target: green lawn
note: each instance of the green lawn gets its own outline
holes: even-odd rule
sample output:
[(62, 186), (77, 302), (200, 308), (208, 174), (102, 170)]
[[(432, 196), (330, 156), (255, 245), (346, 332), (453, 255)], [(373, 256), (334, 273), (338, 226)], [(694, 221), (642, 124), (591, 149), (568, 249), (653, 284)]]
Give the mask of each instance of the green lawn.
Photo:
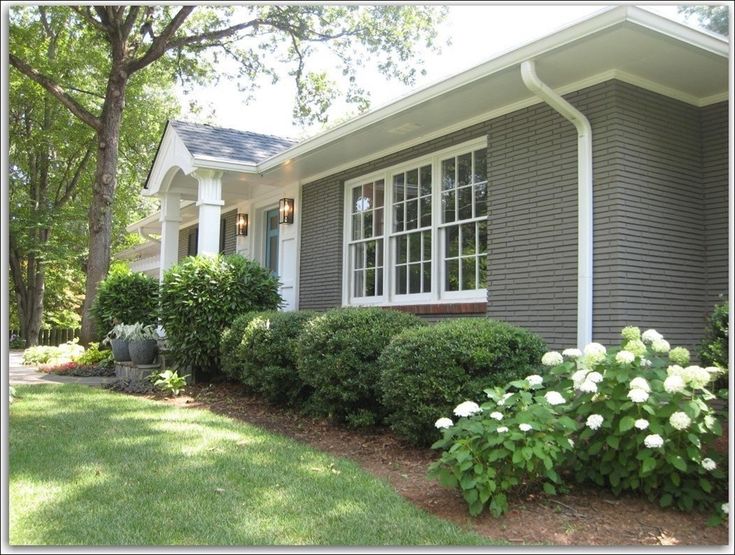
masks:
[(16, 387), (18, 398), (10, 407), (9, 538), (11, 545), (169, 545), (431, 545), (484, 544), (486, 540), (418, 510), (400, 497), (386, 484), (369, 475), (350, 462), (321, 453), (287, 439), (203, 410), (178, 409), (164, 404), (83, 386), (32, 385)]

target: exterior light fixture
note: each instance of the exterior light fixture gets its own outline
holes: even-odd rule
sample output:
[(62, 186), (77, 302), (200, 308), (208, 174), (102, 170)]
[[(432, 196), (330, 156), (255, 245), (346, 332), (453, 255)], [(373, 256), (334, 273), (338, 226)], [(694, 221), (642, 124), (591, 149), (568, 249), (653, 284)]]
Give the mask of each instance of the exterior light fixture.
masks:
[(238, 213), (236, 219), (236, 234), (239, 236), (248, 236), (248, 231), (249, 219), (248, 214)]
[(279, 200), (279, 223), (284, 224), (292, 224), (294, 216), (294, 199), (290, 198), (283, 198)]

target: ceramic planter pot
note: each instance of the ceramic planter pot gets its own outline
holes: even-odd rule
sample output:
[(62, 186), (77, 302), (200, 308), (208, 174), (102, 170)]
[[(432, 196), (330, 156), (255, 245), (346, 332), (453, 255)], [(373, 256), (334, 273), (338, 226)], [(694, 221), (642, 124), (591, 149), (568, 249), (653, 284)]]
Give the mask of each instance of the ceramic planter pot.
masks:
[(129, 346), (130, 359), (137, 365), (147, 365), (152, 364), (155, 359), (158, 352), (157, 340), (153, 339), (147, 339), (143, 340), (136, 340), (130, 341)]
[(129, 343), (127, 340), (119, 339), (113, 339), (110, 341), (114, 360), (120, 362), (126, 361), (130, 361), (131, 359), (129, 351)]

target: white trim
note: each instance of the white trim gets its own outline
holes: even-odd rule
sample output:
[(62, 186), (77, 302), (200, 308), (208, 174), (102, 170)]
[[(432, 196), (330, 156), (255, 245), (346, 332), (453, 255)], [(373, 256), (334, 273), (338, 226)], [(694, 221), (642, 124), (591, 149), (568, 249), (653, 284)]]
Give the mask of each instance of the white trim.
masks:
[(192, 164), (198, 168), (213, 170), (235, 171), (236, 172), (248, 174), (257, 174), (259, 173), (257, 164), (244, 163), (226, 160), (213, 157), (199, 155), (192, 158)]

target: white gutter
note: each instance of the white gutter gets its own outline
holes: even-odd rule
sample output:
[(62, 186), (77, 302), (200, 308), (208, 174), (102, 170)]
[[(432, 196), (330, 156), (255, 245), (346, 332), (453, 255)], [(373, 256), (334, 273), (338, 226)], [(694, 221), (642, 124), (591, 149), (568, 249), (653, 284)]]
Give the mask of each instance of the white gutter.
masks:
[(593, 307), (593, 184), (592, 161), (592, 133), (590, 123), (583, 114), (539, 79), (536, 73), (534, 61), (528, 60), (521, 63), (521, 76), (526, 87), (572, 123), (576, 127), (578, 134), (578, 303), (577, 326), (577, 344), (580, 349), (592, 341)]

